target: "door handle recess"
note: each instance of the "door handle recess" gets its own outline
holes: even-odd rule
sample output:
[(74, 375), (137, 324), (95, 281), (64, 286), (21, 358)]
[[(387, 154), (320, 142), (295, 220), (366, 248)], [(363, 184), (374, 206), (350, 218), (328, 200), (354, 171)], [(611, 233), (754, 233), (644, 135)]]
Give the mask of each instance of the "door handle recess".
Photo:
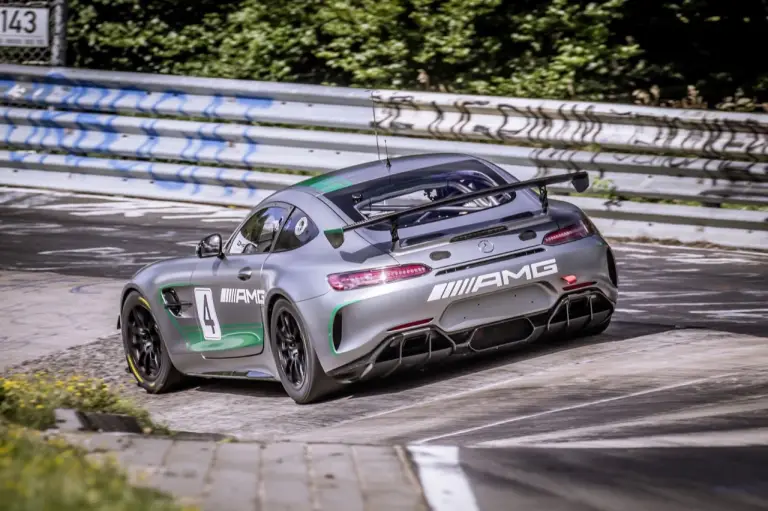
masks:
[(238, 274), (238, 278), (243, 281), (250, 279), (252, 275), (252, 270), (249, 268), (242, 268)]

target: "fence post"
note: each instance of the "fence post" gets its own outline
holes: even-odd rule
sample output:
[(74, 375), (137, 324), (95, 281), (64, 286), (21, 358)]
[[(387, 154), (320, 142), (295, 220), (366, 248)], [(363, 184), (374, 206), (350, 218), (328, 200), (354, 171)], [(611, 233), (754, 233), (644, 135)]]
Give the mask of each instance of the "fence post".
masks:
[(67, 32), (67, 0), (53, 0), (53, 7), (52, 11), (53, 17), (53, 28), (51, 52), (51, 65), (56, 66), (66, 66)]

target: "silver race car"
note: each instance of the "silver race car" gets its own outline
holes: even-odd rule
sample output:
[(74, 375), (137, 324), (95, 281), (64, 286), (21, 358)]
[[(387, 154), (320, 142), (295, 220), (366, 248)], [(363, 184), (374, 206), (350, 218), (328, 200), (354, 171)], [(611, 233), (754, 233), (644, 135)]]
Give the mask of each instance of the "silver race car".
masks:
[(588, 174), (580, 172), (521, 181), (487, 160), (460, 154), (431, 154), (374, 161), (314, 177), (275, 193), (254, 208), (226, 241), (217, 233), (200, 240), (194, 256), (160, 261), (140, 270), (123, 289), (119, 322), (129, 370), (145, 390), (155, 394), (173, 389), (187, 377), (279, 380), (296, 403), (311, 403), (351, 382), (388, 375), (397, 370), (440, 361), (455, 354), (486, 351), (549, 337), (598, 334), (608, 327), (617, 299), (617, 270), (611, 249), (586, 215), (572, 203), (548, 200), (546, 185), (570, 182), (579, 193), (588, 188)]

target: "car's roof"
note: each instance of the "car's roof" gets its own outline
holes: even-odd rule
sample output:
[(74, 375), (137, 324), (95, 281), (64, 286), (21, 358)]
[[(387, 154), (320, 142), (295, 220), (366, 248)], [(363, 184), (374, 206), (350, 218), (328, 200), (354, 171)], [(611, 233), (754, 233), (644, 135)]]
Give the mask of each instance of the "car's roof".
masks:
[(388, 171), (386, 164), (386, 159), (372, 161), (340, 169), (304, 180), (291, 186), (287, 189), (298, 189), (316, 196), (321, 195), (349, 186), (355, 185), (385, 177), (389, 174), (395, 175), (434, 166), (467, 161), (481, 162), (487, 164), (485, 160), (470, 155), (458, 153), (430, 153), (426, 154), (404, 156), (390, 159), (391, 167)]

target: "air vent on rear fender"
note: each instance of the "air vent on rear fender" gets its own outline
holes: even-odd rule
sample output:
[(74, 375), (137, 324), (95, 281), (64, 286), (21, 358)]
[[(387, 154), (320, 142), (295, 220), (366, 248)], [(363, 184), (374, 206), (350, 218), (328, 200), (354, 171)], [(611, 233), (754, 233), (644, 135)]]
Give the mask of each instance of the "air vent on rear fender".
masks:
[(332, 329), (332, 340), (334, 349), (338, 351), (341, 341), (342, 332), (343, 310), (339, 310), (336, 314), (334, 318)]
[(617, 269), (615, 261), (612, 250), (608, 248), (607, 253), (609, 276), (611, 281), (614, 286), (618, 286), (618, 278)]

